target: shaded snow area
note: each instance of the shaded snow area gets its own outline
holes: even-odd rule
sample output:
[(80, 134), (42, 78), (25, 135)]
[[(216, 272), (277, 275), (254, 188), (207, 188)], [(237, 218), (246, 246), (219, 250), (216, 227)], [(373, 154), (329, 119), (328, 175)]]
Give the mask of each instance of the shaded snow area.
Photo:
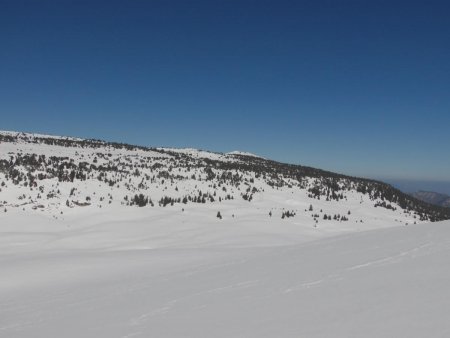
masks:
[(9, 213), (0, 216), (0, 337), (344, 337), (449, 337), (450, 327), (447, 319), (450, 308), (450, 273), (447, 267), (450, 256), (450, 221), (425, 224), (389, 227), (366, 231), (315, 233), (308, 230), (280, 223), (277, 228), (253, 224), (244, 220), (235, 223), (197, 217), (197, 222), (191, 222), (179, 216), (172, 216), (165, 208), (158, 214), (150, 216), (139, 209), (131, 209), (129, 213), (83, 211), (62, 221), (40, 214)]

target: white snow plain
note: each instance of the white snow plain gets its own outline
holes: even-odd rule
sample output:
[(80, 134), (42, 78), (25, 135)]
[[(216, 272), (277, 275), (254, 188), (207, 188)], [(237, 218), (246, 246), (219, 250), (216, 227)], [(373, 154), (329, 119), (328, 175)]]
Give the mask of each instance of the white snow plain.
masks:
[(450, 337), (450, 272), (447, 266), (450, 256), (450, 221), (415, 225), (386, 224), (386, 228), (366, 231), (323, 231), (290, 223), (254, 224), (244, 217), (219, 220), (213, 216), (209, 219), (202, 210), (193, 207), (183, 213), (176, 213), (165, 207), (149, 214), (145, 208), (77, 209), (76, 213), (57, 220), (46, 213), (24, 212), (13, 209), (0, 215), (0, 337), (292, 337)]

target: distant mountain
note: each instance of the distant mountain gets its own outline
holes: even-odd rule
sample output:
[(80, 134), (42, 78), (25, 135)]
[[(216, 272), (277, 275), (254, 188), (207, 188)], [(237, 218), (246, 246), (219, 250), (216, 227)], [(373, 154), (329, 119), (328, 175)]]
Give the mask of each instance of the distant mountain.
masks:
[(420, 200), (431, 204), (440, 206), (445, 207), (450, 207), (450, 196), (447, 195), (429, 191), (418, 191), (410, 194), (412, 195), (412, 196)]
[(247, 210), (246, 217), (252, 212), (259, 214), (250, 220), (260, 223), (273, 219), (289, 219), (297, 225), (309, 224), (318, 227), (324, 226), (341, 229), (345, 225), (357, 229), (362, 225), (376, 227), (393, 221), (405, 224), (450, 219), (450, 209), (426, 203), (382, 182), (343, 175), (305, 166), (281, 163), (243, 152), (234, 152), (226, 154), (193, 149), (153, 148), (96, 140), (0, 131), (0, 210), (4, 213), (11, 211), (30, 212), (44, 212), (59, 217), (78, 208), (103, 208), (115, 213), (130, 207), (147, 207), (144, 212), (157, 213), (157, 209), (166, 207), (175, 213), (184, 212), (188, 216), (192, 206), (203, 216), (213, 214), (219, 219), (229, 217), (233, 219), (238, 210)]
[(397, 179), (381, 177), (379, 179), (384, 182), (389, 184), (402, 191), (406, 193), (411, 194), (414, 192), (424, 191), (431, 192), (436, 192), (441, 194), (445, 194), (450, 196), (450, 181), (437, 180), (405, 179)]

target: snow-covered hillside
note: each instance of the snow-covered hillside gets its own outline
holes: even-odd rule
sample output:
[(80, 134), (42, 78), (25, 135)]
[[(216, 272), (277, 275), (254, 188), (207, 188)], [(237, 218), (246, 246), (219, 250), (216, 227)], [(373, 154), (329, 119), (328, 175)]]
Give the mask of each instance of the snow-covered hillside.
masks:
[(447, 264), (450, 247), (450, 221), (426, 223), (450, 217), (448, 210), (423, 203), (383, 183), (340, 175), (312, 168), (283, 164), (242, 153), (223, 154), (191, 149), (149, 148), (92, 140), (0, 131), (0, 329), (0, 337), (367, 337), (446, 337), (450, 329), (446, 316), (450, 309)]
[(282, 216), (285, 223), (318, 228), (333, 227), (339, 229), (367, 227), (375, 227), (394, 222), (409, 224), (450, 218), (450, 211), (418, 201), (383, 183), (340, 175), (306, 167), (284, 164), (236, 152), (225, 154), (189, 149), (149, 148), (92, 140), (10, 132), (0, 132), (0, 212), (46, 213), (60, 219), (70, 219), (70, 215), (79, 213), (80, 209), (105, 209), (111, 212), (129, 207), (144, 207), (148, 214), (159, 214), (158, 208), (169, 208), (174, 215), (184, 212), (184, 217), (189, 221), (188, 215), (195, 210), (204, 217), (215, 217), (231, 223), (241, 217), (246, 217), (255, 222), (278, 224)]

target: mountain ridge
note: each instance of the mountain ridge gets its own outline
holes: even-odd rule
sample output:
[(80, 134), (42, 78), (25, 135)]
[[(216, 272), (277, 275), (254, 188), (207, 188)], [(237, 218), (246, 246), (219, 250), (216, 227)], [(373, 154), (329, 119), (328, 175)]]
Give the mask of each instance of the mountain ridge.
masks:
[[(278, 204), (283, 216), (293, 217), (300, 213), (310, 214), (316, 224), (325, 219), (321, 209), (340, 202), (341, 212), (336, 213), (337, 207), (333, 209), (333, 214), (326, 216), (340, 222), (349, 220), (346, 204), (350, 204), (354, 207), (357, 202), (370, 204), (370, 213), (376, 208), (398, 213), (399, 218), (407, 218), (404, 223), (420, 221), (436, 221), (450, 218), (450, 211), (418, 200), (383, 182), (340, 174), (306, 166), (283, 163), (251, 155), (244, 152), (220, 153), (189, 148), (180, 149), (172, 148), (150, 147), (98, 140), (6, 131), (0, 131), (0, 145), (9, 152), (0, 158), (0, 173), (3, 177), (2, 195), (8, 190), (23, 190), (22, 194), (16, 195), (16, 205), (31, 205), (35, 208), (63, 212), (65, 207), (95, 206), (104, 207), (106, 201), (121, 199), (120, 205), (133, 206), (159, 205), (164, 207), (168, 205), (195, 203), (220, 203), (237, 199), (251, 203), (255, 198), (273, 200), (285, 198)], [(287, 210), (290, 204), (285, 202), (289, 192), (298, 196), (294, 200), (295, 210)], [(95, 191), (89, 185), (94, 182), (99, 185), (102, 196), (94, 198)], [(321, 212), (304, 209), (308, 205), (316, 204)], [(5, 180), (13, 183), (14, 189), (5, 188)], [(14, 202), (3, 203), (3, 207)]]
[(431, 204), (440, 206), (445, 207), (450, 207), (450, 196), (446, 194), (429, 191), (420, 190), (420, 191), (415, 192), (410, 194), (414, 197), (418, 199)]

